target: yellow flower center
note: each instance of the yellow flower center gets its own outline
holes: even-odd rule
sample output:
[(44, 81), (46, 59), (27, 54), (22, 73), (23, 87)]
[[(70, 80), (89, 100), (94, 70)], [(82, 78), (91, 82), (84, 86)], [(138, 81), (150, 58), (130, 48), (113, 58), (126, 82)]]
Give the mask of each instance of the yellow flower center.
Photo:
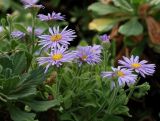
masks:
[(64, 57), (63, 56), (62, 54), (53, 54), (52, 57), (53, 60), (56, 61), (60, 60)]
[(60, 34), (54, 34), (56, 35), (52, 35), (50, 39), (51, 39), (51, 41), (55, 42), (61, 40), (62, 39), (62, 35)]
[(131, 63), (131, 67), (136, 69), (141, 67), (141, 64), (137, 63), (133, 63), (132, 65)]
[(117, 74), (119, 77), (124, 77), (125, 75), (122, 71), (118, 71)]
[(84, 54), (82, 57), (82, 60), (86, 60), (87, 58), (86, 54), (85, 56)]

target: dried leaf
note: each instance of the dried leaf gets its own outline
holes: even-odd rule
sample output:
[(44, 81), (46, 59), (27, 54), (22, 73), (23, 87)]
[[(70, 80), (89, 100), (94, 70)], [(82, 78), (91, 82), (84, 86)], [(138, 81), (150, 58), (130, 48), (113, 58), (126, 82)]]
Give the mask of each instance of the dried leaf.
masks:
[(46, 84), (53, 85), (51, 84), (55, 83), (57, 75), (57, 72), (55, 71), (53, 72), (52, 72), (50, 76), (45, 82)]
[(116, 40), (116, 42), (121, 43), (122, 43), (123, 39), (123, 35), (122, 35), (118, 33), (119, 25), (118, 23), (117, 25), (115, 25), (112, 29), (111, 33), (110, 34), (110, 38)]
[(153, 44), (160, 44), (160, 25), (153, 17), (149, 16), (146, 18), (146, 20), (147, 26), (150, 39)]
[(142, 41), (144, 37), (144, 35), (143, 34), (136, 36), (132, 36), (132, 40), (136, 43), (138, 43)]
[(104, 4), (108, 4), (112, 2), (112, 0), (100, 0), (100, 2)]
[(150, 9), (150, 5), (146, 3), (147, 4), (142, 4), (139, 8), (138, 12), (140, 17), (145, 18), (145, 16), (146, 16), (149, 9)]

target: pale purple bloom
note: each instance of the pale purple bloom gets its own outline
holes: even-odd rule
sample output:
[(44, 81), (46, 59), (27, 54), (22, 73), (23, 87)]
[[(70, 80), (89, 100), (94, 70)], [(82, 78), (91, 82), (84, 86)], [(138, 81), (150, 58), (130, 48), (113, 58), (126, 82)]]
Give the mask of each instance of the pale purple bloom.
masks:
[(104, 78), (114, 79), (118, 78), (118, 83), (120, 86), (125, 85), (126, 82), (128, 86), (131, 86), (129, 85), (134, 84), (137, 78), (137, 75), (133, 74), (131, 69), (127, 69), (123, 68), (121, 69), (120, 67), (116, 68), (113, 68), (112, 66), (112, 71), (104, 72), (101, 73), (101, 76)]
[(21, 1), (25, 6), (25, 8), (43, 8), (45, 6), (40, 5), (36, 5), (36, 3), (40, 0), (21, 0)]
[(13, 31), (11, 34), (12, 37), (15, 38), (21, 39), (21, 37), (22, 39), (25, 35), (26, 34), (20, 31)]
[(74, 30), (70, 29), (67, 30), (67, 26), (61, 31), (60, 32), (59, 27), (53, 27), (53, 29), (51, 28), (49, 28), (50, 35), (42, 35), (38, 37), (41, 39), (39, 45), (42, 45), (42, 48), (46, 48), (47, 49), (51, 48), (51, 49), (55, 47), (58, 47), (62, 45), (63, 46), (68, 46), (69, 42), (71, 41), (76, 37), (75, 32)]
[(40, 0), (21, 0), (21, 2), (24, 2), (22, 3), (26, 5), (27, 4), (35, 4)]
[(3, 32), (3, 28), (4, 27), (0, 26), (0, 33)]
[[(35, 30), (35, 35), (38, 36), (40, 36), (43, 32), (44, 31), (40, 28), (35, 28), (34, 32)], [(27, 29), (27, 30), (31, 35), (32, 31), (32, 27), (30, 25)]]
[(45, 21), (58, 20), (64, 20), (64, 16), (62, 15), (60, 14), (62, 13), (55, 13), (53, 10), (52, 14), (48, 13), (48, 15), (40, 14), (38, 16), (41, 21)]
[(128, 68), (134, 70), (138, 73), (144, 77), (146, 76), (144, 75), (153, 75), (153, 74), (155, 71), (155, 64), (146, 64), (149, 62), (145, 60), (139, 61), (139, 57), (137, 56), (134, 57), (132, 54), (131, 58), (128, 58), (123, 56), (123, 60), (119, 60), (119, 64), (124, 65), (122, 67)]
[(96, 54), (101, 54), (102, 50), (102, 46), (98, 45), (94, 45), (91, 47), (91, 51)]
[(100, 40), (106, 43), (109, 43), (110, 41), (110, 36), (109, 36), (106, 34), (100, 36)]
[(84, 46), (79, 46), (76, 51), (76, 57), (78, 60), (78, 62), (81, 66), (82, 63), (95, 64), (102, 62), (101, 61), (101, 57), (100, 59), (101, 55), (101, 48), (102, 50), (101, 46), (97, 45), (92, 46), (94, 47), (90, 46), (88, 46), (82, 47)]
[(75, 56), (74, 53), (75, 52), (69, 52), (65, 50), (68, 48), (61, 46), (63, 47), (55, 48), (53, 49), (49, 55), (48, 53), (48, 57), (39, 57), (37, 60), (40, 66), (43, 65), (47, 66), (46, 67), (45, 72), (45, 74), (50, 66), (54, 66), (54, 64), (57, 68), (58, 67), (62, 65), (62, 63), (67, 62), (69, 62), (73, 60)]

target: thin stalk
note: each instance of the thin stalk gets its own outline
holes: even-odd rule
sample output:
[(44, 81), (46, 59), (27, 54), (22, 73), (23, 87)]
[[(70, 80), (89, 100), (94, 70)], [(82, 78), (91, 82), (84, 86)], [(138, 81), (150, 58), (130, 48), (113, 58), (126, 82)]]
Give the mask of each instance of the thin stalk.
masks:
[(113, 91), (113, 94), (111, 98), (110, 104), (108, 106), (107, 113), (110, 114), (111, 112), (112, 107), (115, 102), (117, 94), (119, 90), (118, 86), (117, 85)]
[(34, 15), (32, 15), (32, 34), (31, 38), (32, 42), (32, 55), (34, 53), (35, 45), (35, 20), (36, 20)]
[(60, 69), (58, 68), (56, 69), (57, 71), (58, 76), (57, 74), (56, 85), (56, 97), (58, 97), (60, 91), (61, 79), (63, 78), (59, 78), (60, 76)]
[(128, 99), (131, 97), (135, 89), (135, 88), (138, 83), (140, 79), (140, 77), (139, 77), (134, 85), (130, 87), (130, 91), (128, 95)]
[[(108, 51), (109, 48), (107, 47), (108, 45), (107, 46), (108, 42), (107, 44), (105, 43), (104, 43), (103, 47), (103, 51), (104, 61), (103, 59), (104, 65), (103, 63), (104, 67), (104, 71), (107, 71), (107, 67), (109, 63), (109, 59), (111, 55)], [(103, 80), (101, 78), (101, 84), (103, 93), (105, 93), (104, 89)]]
[(12, 26), (12, 20), (11, 15), (8, 15), (7, 17), (8, 27), (9, 25), (9, 30), (7, 30), (9, 35), (9, 40), (11, 41), (12, 36), (11, 38)]
[(11, 42), (11, 35), (12, 29), (12, 25), (9, 21), (9, 39)]
[(71, 88), (74, 89), (75, 89), (75, 86), (76, 82), (75, 84), (77, 77), (78, 76), (79, 76), (81, 72), (82, 68), (82, 66), (81, 68), (82, 64), (79, 68), (79, 65), (77, 70), (76, 68), (76, 73), (74, 78), (72, 79), (72, 83)]

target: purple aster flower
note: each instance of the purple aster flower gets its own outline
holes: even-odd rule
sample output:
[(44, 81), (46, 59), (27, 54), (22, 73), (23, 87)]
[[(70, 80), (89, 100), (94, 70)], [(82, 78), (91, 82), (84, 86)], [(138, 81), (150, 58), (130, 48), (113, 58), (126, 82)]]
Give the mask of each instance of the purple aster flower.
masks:
[(60, 14), (62, 13), (55, 13), (53, 10), (52, 14), (48, 13), (48, 15), (40, 14), (38, 16), (41, 21), (45, 21), (58, 20), (64, 20), (64, 16), (62, 15)]
[(21, 39), (21, 37), (22, 39), (25, 35), (26, 34), (20, 31), (13, 31), (11, 34), (12, 37), (15, 38)]
[(104, 72), (101, 73), (101, 76), (104, 78), (110, 78), (111, 79), (118, 78), (118, 83), (120, 86), (125, 85), (126, 82), (129, 87), (131, 84), (134, 84), (137, 78), (137, 75), (133, 74), (132, 75), (132, 70), (130, 69), (121, 68), (123, 69), (119, 68), (121, 67), (115, 68), (112, 67), (112, 71)]
[[(40, 36), (43, 32), (43, 30), (39, 28), (35, 28), (35, 34), (36, 36)], [(32, 27), (30, 25), (27, 29), (28, 32), (31, 33), (32, 33)]]
[(80, 65), (84, 62), (88, 63), (89, 64), (95, 64), (101, 62), (100, 55), (101, 57), (100, 53), (101, 55), (101, 48), (102, 50), (101, 46), (97, 45), (92, 46), (94, 47), (90, 46), (84, 46), (86, 47), (80, 46), (78, 47), (76, 52), (76, 56), (78, 60), (78, 62)]
[(137, 56), (134, 57), (132, 54), (131, 58), (128, 58), (123, 56), (123, 60), (119, 60), (119, 64), (120, 64), (124, 65), (122, 67), (128, 68), (134, 70), (138, 73), (144, 77), (146, 76), (144, 75), (153, 75), (153, 74), (155, 71), (155, 64), (146, 64), (149, 62), (145, 60), (139, 61), (139, 57)]
[(92, 52), (96, 54), (101, 54), (102, 50), (102, 46), (98, 45), (93, 45), (93, 47), (91, 49)]
[(69, 62), (73, 60), (75, 56), (73, 52), (69, 52), (65, 50), (68, 48), (61, 46), (63, 47), (55, 48), (56, 49), (52, 50), (50, 54), (48, 54), (48, 57), (39, 57), (37, 60), (40, 66), (42, 65), (46, 65), (45, 74), (50, 66), (54, 66), (54, 64), (57, 68), (58, 67), (62, 65), (62, 63), (67, 62)]
[(36, 3), (40, 0), (21, 0), (21, 1), (25, 6), (25, 8), (43, 8), (45, 6), (40, 5), (36, 5)]
[(106, 43), (109, 43), (110, 41), (110, 36), (109, 36), (106, 34), (100, 36), (100, 40), (101, 40)]
[(67, 25), (62, 31), (60, 31), (58, 26), (57, 28), (55, 27), (52, 28), (54, 29), (50, 28), (49, 27), (49, 31), (51, 35), (42, 35), (38, 37), (41, 39), (39, 46), (40, 45), (42, 45), (42, 48), (48, 48), (46, 49), (57, 47), (62, 45), (64, 46), (68, 46), (69, 42), (70, 41), (71, 41), (76, 37), (75, 32), (74, 30), (70, 29), (67, 30)]

